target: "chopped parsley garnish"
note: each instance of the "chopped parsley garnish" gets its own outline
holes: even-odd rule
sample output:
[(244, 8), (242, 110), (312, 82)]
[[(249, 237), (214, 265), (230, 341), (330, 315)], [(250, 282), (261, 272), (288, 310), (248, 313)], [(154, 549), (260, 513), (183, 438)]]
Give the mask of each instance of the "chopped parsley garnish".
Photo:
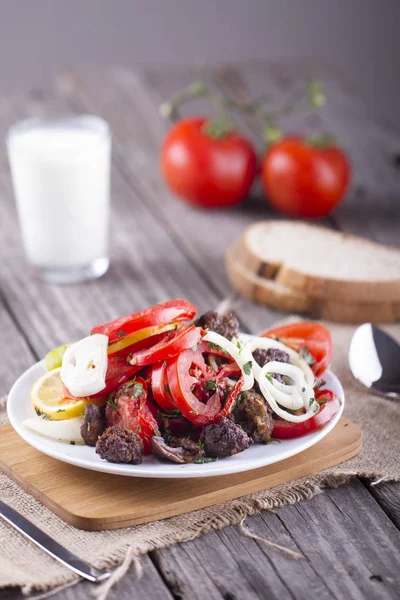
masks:
[(65, 409), (57, 409), (56, 413), (57, 412), (58, 413), (65, 412)]
[(226, 353), (226, 351), (221, 348), (222, 347), (218, 345), (213, 343), (214, 342), (208, 342), (208, 345), (211, 350), (216, 350), (224, 353), (225, 355)]
[(246, 375), (250, 375), (252, 367), (252, 361), (250, 360), (243, 365), (243, 370)]
[(192, 410), (190, 411), (189, 411), (191, 415), (198, 415), (198, 412), (197, 412), (193, 410)]
[(302, 390), (303, 394), (305, 391), (305, 387), (303, 387)]
[(218, 459), (215, 458), (205, 457), (200, 457), (194, 461), (194, 464), (203, 464), (207, 463), (214, 462)]
[(281, 440), (276, 438), (271, 438), (271, 439), (264, 442), (267, 445), (273, 443), (281, 443)]
[(126, 335), (127, 332), (122, 330), (121, 330), (119, 331), (118, 331), (116, 335), (117, 337), (121, 337), (125, 335)]
[(272, 383), (273, 383), (273, 377), (272, 373), (267, 373), (266, 376), (268, 380)]
[(205, 388), (209, 390), (217, 390), (217, 384), (216, 380), (208, 380), (205, 385)]
[(241, 344), (238, 340), (236, 344), (236, 345), (239, 350), (241, 349)]
[(118, 410), (118, 406), (116, 402), (114, 401), (113, 396), (110, 396), (108, 400), (107, 401), (107, 405), (114, 410)]
[(246, 396), (246, 392), (240, 392), (237, 401), (238, 405), (242, 405), (244, 403)]
[(313, 409), (314, 413), (318, 413), (320, 409), (319, 405), (320, 404), (316, 403)]
[(315, 402), (315, 398), (313, 396), (311, 399), (310, 397), (309, 403), (309, 407), (311, 407), (311, 405)]
[(139, 397), (143, 392), (143, 384), (134, 380), (124, 386), (124, 390), (131, 388), (129, 387), (133, 387), (132, 393), (135, 398)]
[(165, 418), (174, 417), (180, 417), (182, 414), (180, 410), (178, 409), (174, 409), (170, 410), (158, 411), (159, 414), (162, 418), (167, 417)]

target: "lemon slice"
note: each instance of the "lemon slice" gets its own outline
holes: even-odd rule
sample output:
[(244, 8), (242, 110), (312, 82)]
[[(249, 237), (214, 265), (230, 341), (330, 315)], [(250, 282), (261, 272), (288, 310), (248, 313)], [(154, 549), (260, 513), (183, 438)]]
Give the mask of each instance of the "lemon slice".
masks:
[(102, 406), (105, 402), (105, 398), (98, 398), (72, 399), (65, 396), (64, 391), (65, 389), (61, 381), (60, 376), (61, 367), (48, 372), (41, 376), (34, 384), (31, 390), (31, 400), (38, 415), (51, 420), (62, 420), (74, 418), (81, 416), (84, 412), (85, 405), (91, 403)]

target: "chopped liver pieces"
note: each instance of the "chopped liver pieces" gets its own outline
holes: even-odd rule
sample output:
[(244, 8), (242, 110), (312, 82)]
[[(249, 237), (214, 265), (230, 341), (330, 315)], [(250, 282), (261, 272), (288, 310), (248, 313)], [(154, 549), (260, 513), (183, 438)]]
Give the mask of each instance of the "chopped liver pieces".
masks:
[(152, 453), (159, 458), (181, 464), (193, 462), (203, 455), (203, 451), (198, 444), (187, 438), (168, 437), (165, 439), (159, 436), (154, 436), (152, 439)]
[(104, 407), (99, 407), (93, 404), (87, 404), (85, 407), (83, 421), (80, 431), (82, 437), (85, 443), (90, 446), (95, 446), (98, 439), (103, 433), (105, 428), (105, 424)]
[(196, 323), (200, 327), (213, 331), (225, 337), (230, 340), (238, 336), (239, 328), (239, 324), (236, 318), (232, 313), (228, 313), (225, 315), (221, 315), (214, 311), (209, 311), (200, 316)]
[(128, 430), (117, 424), (107, 428), (98, 440), (96, 444), (96, 452), (101, 458), (113, 463), (123, 463), (138, 464), (142, 463), (143, 445), (141, 438), (137, 433)]
[[(274, 348), (267, 349), (257, 349), (253, 352), (253, 356), (256, 362), (262, 367), (268, 362), (275, 361), (284, 363), (288, 363), (290, 358), (288, 353), (282, 350)], [(283, 379), (282, 375), (278, 374), (274, 374), (274, 378), (278, 381), (282, 383)]]
[(222, 418), (219, 422), (204, 426), (201, 434), (200, 441), (203, 445), (206, 456), (217, 458), (222, 458), (234, 455), (246, 449), (251, 445), (252, 441), (244, 430), (238, 425), (228, 418)]
[(255, 443), (264, 443), (270, 440), (273, 427), (273, 420), (271, 411), (267, 403), (266, 404), (262, 395), (253, 390), (241, 393), (239, 397), (233, 413), (233, 417), (236, 423), (238, 423)]

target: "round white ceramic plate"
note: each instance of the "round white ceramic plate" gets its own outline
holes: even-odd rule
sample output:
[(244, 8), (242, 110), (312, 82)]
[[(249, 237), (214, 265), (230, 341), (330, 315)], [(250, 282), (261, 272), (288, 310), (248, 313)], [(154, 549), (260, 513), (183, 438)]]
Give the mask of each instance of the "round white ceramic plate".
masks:
[[(141, 465), (114, 464), (101, 459), (95, 452), (95, 448), (84, 445), (72, 445), (46, 438), (24, 427), (22, 423), (26, 418), (37, 416), (30, 400), (30, 390), (34, 382), (44, 371), (43, 360), (31, 367), (20, 376), (13, 386), (8, 397), (7, 408), (9, 419), (16, 432), (28, 443), (39, 451), (61, 461), (92, 470), (127, 476), (157, 478), (187, 478), (217, 476), (250, 470), (278, 462), (303, 451), (317, 443), (333, 429), (339, 420), (344, 408), (344, 392), (339, 380), (331, 371), (324, 372), (326, 387), (338, 395), (341, 401), (340, 409), (326, 426), (318, 431), (299, 438), (266, 445), (256, 444), (238, 455), (203, 464), (188, 464), (180, 465), (160, 461), (152, 456), (146, 456)], [(248, 336), (242, 336), (243, 340)]]

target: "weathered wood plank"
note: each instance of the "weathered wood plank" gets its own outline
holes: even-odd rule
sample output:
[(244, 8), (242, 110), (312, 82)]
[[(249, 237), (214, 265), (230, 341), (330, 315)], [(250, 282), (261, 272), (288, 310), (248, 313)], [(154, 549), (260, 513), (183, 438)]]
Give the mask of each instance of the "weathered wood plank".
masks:
[(2, 350), (2, 359), (0, 362), (0, 397), (7, 393), (17, 377), (35, 361), (36, 357), (31, 348), (27, 339), (18, 328), (12, 318), (6, 306), (3, 302), (1, 292), (0, 293), (0, 339)]
[[(383, 511), (377, 509), (375, 501), (359, 481), (354, 481), (335, 490), (328, 490), (309, 501), (281, 509), (274, 514), (263, 511), (259, 515), (247, 519), (247, 525), (257, 535), (301, 553), (304, 557), (298, 561), (242, 535), (237, 527), (230, 527), (197, 540), (153, 553), (169, 584), (183, 600), (191, 598), (280, 598), (284, 597), (300, 599), (319, 598), (352, 599), (356, 600), (386, 598), (397, 598), (400, 575), (397, 568), (400, 557), (400, 533)], [(243, 582), (247, 587), (243, 593)]]
[(363, 480), (364, 484), (381, 507), (398, 529), (400, 529), (400, 482), (391, 482), (374, 485), (368, 480)]

